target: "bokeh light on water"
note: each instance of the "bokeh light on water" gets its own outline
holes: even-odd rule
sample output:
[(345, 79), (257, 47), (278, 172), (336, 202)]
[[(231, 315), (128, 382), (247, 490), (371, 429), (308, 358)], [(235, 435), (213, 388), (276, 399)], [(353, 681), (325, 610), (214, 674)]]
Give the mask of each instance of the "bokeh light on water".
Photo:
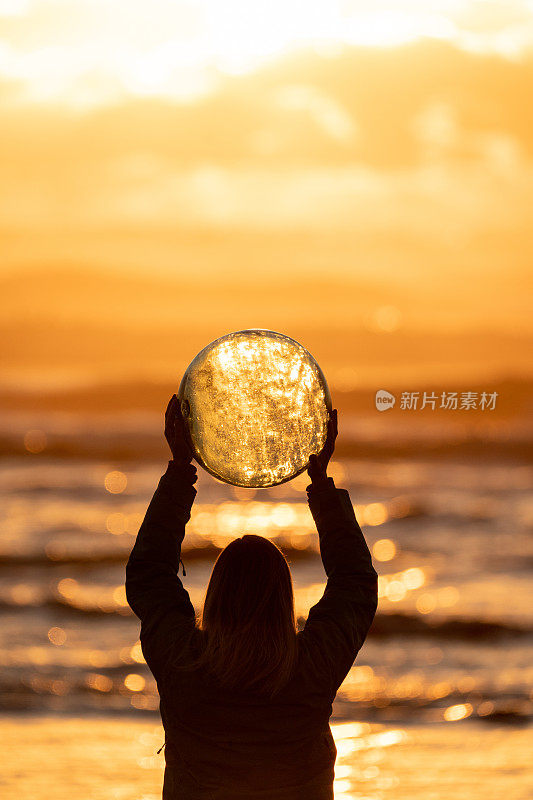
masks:
[[(485, 748), (506, 752), (504, 741), (496, 737), (500, 721), (520, 723), (533, 714), (531, 646), (522, 629), (531, 617), (524, 560), (531, 554), (528, 490), (532, 473), (523, 467), (489, 467), (481, 479), (477, 465), (416, 463), (412, 460), (344, 460), (331, 465), (339, 485), (347, 487), (371, 549), (378, 574), (379, 609), (372, 631), (340, 690), (334, 709), (334, 731), (338, 744), (336, 791), (341, 800), (419, 800), (426, 799), (417, 780), (421, 769), (436, 769), (435, 757), (442, 757), (443, 787), (439, 800), (447, 800), (452, 791), (445, 778), (463, 752), (460, 731), (469, 726), (469, 738), (482, 731), (473, 759)], [(24, 464), (6, 464), (0, 473), (4, 523), (0, 531), (0, 555), (4, 560), (0, 596), (3, 626), (0, 636), (0, 691), (2, 702), (13, 710), (79, 714), (105, 714), (111, 728), (126, 710), (134, 727), (148, 715), (157, 715), (158, 695), (142, 654), (138, 624), (126, 603), (123, 568), (163, 465), (148, 462), (132, 463), (118, 459), (64, 462), (52, 459), (43, 467), (28, 454)], [(200, 469), (196, 497), (182, 550), (188, 574), (184, 580), (196, 610), (201, 608), (210, 569), (220, 549), (239, 534), (258, 532), (280, 545), (291, 563), (299, 626), (324, 590), (324, 573), (318, 556), (318, 539), (305, 497), (308, 475), (269, 489), (244, 489), (217, 482)], [(161, 774), (162, 761), (154, 755), (162, 740), (152, 750), (139, 748), (131, 768), (151, 778), (143, 793), (149, 795)], [(503, 789), (504, 771), (478, 772), (476, 786), (467, 785), (465, 796), (476, 798), (477, 787)], [(125, 771), (106, 783), (132, 800), (140, 800), (142, 779), (137, 776), (134, 787)], [(118, 492), (107, 491), (104, 480), (111, 473), (119, 473)], [(121, 745), (115, 739), (113, 759), (121, 759)], [(376, 735), (402, 733), (398, 742)], [(95, 769), (90, 767), (82, 778), (90, 783)], [(87, 763), (88, 752), (77, 754), (79, 763)], [(526, 743), (517, 738), (515, 747), (524, 749)], [(507, 753), (505, 763), (512, 765), (514, 756)]]
[(105, 477), (104, 483), (107, 491), (113, 494), (119, 494), (125, 491), (127, 484), (127, 477), (122, 471), (114, 470), (108, 473)]
[[(476, 800), (525, 800), (529, 791), (527, 769), (529, 751), (528, 732), (520, 728), (481, 729), (467, 721), (456, 726), (442, 722), (429, 728), (416, 725), (386, 726), (357, 722), (338, 722), (331, 726), (338, 754), (335, 772), (335, 800), (425, 800), (429, 797), (442, 800), (455, 796)], [(58, 728), (57, 718), (43, 715), (30, 726), (21, 716), (0, 720), (4, 744), (3, 789), (6, 800), (14, 800), (18, 797), (45, 798), (52, 790), (55, 800), (71, 800), (74, 774), (78, 795), (95, 800), (160, 800), (163, 775), (164, 755), (156, 753), (164, 742), (163, 728), (149, 719), (101, 716), (88, 718), (66, 717)], [(109, 694), (109, 684), (96, 672), (91, 678), (92, 689), (101, 695)], [(136, 704), (131, 708), (146, 713), (141, 697), (134, 692), (131, 699)], [(50, 759), (47, 743), (52, 740), (58, 748), (56, 758)]]

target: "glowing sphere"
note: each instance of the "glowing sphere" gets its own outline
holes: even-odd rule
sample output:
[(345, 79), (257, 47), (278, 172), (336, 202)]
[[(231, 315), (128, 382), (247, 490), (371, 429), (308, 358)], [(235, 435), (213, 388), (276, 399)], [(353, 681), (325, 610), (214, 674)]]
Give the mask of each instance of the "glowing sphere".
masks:
[(253, 329), (231, 333), (212, 342), (195, 357), (184, 374), (178, 394), (196, 460), (209, 472), (221, 481), (243, 487), (269, 487), (288, 481), (307, 468), (310, 455), (321, 450), (326, 440), (328, 411), (331, 407), (330, 395), (324, 376), (317, 363), (302, 345), (287, 336), (267, 330)]

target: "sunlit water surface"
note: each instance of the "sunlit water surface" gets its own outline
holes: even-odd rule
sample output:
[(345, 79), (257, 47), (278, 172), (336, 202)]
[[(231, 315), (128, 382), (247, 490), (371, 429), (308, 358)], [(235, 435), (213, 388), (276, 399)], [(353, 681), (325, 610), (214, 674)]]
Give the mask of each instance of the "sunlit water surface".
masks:
[[(379, 572), (379, 610), (371, 632), (338, 695), (332, 719), (338, 748), (336, 799), (380, 800), (390, 798), (504, 798), (511, 800), (529, 797), (525, 772), (533, 742), (531, 733), (533, 669), (531, 583), (533, 568), (532, 468), (518, 462), (419, 459), (412, 457), (335, 461), (330, 469), (338, 485), (348, 488)], [(48, 457), (46, 451), (30, 457), (5, 457), (0, 472), (0, 670), (1, 734), (5, 755), (0, 786), (2, 798), (60, 798), (151, 800), (159, 796), (163, 759), (154, 755), (163, 740), (158, 723), (156, 686), (143, 660), (138, 639), (138, 623), (127, 607), (123, 585), (124, 565), (145, 510), (165, 463), (144, 460), (141, 450), (135, 460)], [(291, 562), (300, 624), (323, 591), (324, 575), (318, 553), (318, 540), (305, 497), (306, 474), (282, 486), (254, 491), (221, 484), (199, 469), (198, 492), (182, 553), (188, 572), (184, 582), (199, 610), (214, 559), (226, 542), (245, 532), (261, 533), (279, 543)]]
[[(333, 731), (338, 751), (335, 785), (335, 800), (448, 800), (453, 797), (469, 800), (530, 800), (533, 783), (528, 764), (531, 746), (530, 731), (520, 728), (497, 727), (467, 722), (452, 728), (439, 724), (431, 726), (388, 726), (352, 723), (333, 725)], [(163, 741), (163, 728), (146, 719), (97, 717), (90, 718), (45, 716), (39, 717), (11, 716), (0, 719), (0, 734), (3, 744), (3, 765), (0, 783), (4, 800), (42, 800), (52, 797), (56, 800), (71, 800), (76, 797), (86, 800), (160, 800), (164, 759), (155, 753)]]

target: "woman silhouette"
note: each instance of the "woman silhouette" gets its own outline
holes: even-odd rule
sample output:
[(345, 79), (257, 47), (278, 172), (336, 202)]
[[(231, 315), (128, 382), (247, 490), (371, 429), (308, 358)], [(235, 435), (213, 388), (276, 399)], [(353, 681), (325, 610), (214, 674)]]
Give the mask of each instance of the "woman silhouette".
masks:
[(173, 395), (165, 414), (165, 435), (173, 455), (150, 504), (126, 568), (127, 601), (141, 621), (141, 645), (147, 663), (157, 682), (166, 742), (166, 764), (163, 791), (163, 800), (332, 800), (336, 751), (329, 724), (334, 697), (365, 639), (377, 608), (377, 576), (346, 489), (337, 489), (325, 472), (337, 437), (337, 412), (330, 412), (327, 440), (321, 454), (310, 456), (308, 502), (319, 533), (321, 555), (328, 581), (322, 599), (311, 609), (303, 631), (296, 631), (292, 582), (289, 567), (279, 548), (263, 537), (247, 535), (231, 542), (220, 554), (211, 574), (200, 624), (196, 622), (194, 609), (179, 577), (180, 551), (195, 494), (196, 468), (191, 464), (192, 454), (186, 438), (178, 399)]

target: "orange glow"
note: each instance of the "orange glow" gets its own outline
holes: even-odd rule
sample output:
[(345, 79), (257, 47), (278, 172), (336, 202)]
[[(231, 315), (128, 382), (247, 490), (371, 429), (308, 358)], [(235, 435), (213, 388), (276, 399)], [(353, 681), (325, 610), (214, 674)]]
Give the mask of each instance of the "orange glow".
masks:
[(481, 717), (490, 715), (494, 711), (495, 707), (493, 701), (484, 701), (477, 706), (476, 710), (476, 714)]
[(458, 603), (460, 597), (459, 592), (456, 587), (450, 586), (439, 590), (437, 593), (437, 601), (439, 605), (444, 608), (450, 607)]
[(130, 656), (135, 662), (141, 664), (146, 662), (143, 655), (141, 645), (139, 641), (130, 649)]
[[(378, 593), (379, 597), (384, 597), (393, 602), (397, 602), (404, 599), (409, 592), (419, 588), (427, 582), (427, 576), (421, 568), (413, 567), (397, 573), (378, 576)], [(420, 598), (417, 598), (417, 609), (420, 610), (418, 602)], [(423, 595), (424, 599), (430, 595)]]
[(73, 598), (76, 594), (78, 590), (78, 583), (76, 580), (69, 578), (65, 578), (60, 580), (57, 587), (59, 593), (63, 596), (67, 598)]
[(194, 532), (211, 539), (216, 546), (224, 546), (235, 537), (247, 533), (259, 532), (268, 538), (281, 534), (289, 533), (293, 536), (300, 537), (314, 532), (314, 524), (307, 505), (303, 503), (262, 503), (254, 500), (247, 503), (232, 501), (226, 501), (218, 505), (197, 503), (192, 510), (190, 527)]
[(39, 429), (32, 429), (27, 431), (24, 437), (24, 444), (29, 453), (37, 454), (45, 450), (47, 443), (47, 437), (45, 432)]
[[(333, 479), (337, 486), (341, 486), (346, 476), (344, 465), (339, 461), (331, 460), (328, 466), (328, 473)], [(337, 385), (334, 378), (335, 385)]]
[(383, 562), (392, 560), (396, 554), (396, 545), (391, 539), (380, 539), (373, 545), (372, 552), (375, 559)]
[(26, 584), (17, 584), (11, 588), (10, 595), (13, 602), (18, 605), (25, 605), (39, 602), (39, 593), (36, 587)]
[(409, 568), (403, 572), (403, 582), (407, 590), (413, 590), (418, 588), (425, 584), (425, 576), (424, 572), (421, 568), (413, 567)]
[(102, 668), (108, 665), (111, 661), (110, 655), (107, 653), (99, 651), (91, 651), (89, 654), (89, 663), (94, 667), (98, 668)]
[(124, 681), (124, 685), (129, 691), (136, 692), (142, 691), (145, 687), (146, 683), (145, 679), (141, 676), (135, 673), (131, 673), (125, 677)]
[(386, 507), (381, 503), (371, 503), (364, 508), (363, 517), (363, 524), (374, 526), (382, 524), (386, 521), (388, 516)]
[(440, 699), (450, 694), (452, 690), (452, 687), (450, 683), (445, 681), (442, 681), (430, 687), (428, 691), (428, 696), (432, 699)]
[(62, 628), (56, 627), (52, 627), (48, 632), (48, 637), (51, 643), (57, 646), (60, 646), (66, 643), (67, 638), (67, 634)]
[(140, 513), (133, 513), (127, 515), (126, 522), (126, 531), (131, 535), (136, 536), (141, 525), (144, 517), (144, 515)]
[(350, 674), (350, 678), (356, 682), (365, 682), (373, 680), (374, 675), (374, 670), (369, 666), (357, 666), (353, 668)]
[(390, 601), (397, 602), (403, 599), (406, 595), (407, 591), (402, 581), (397, 580), (393, 580), (388, 583), (386, 590), (386, 596)]
[(107, 491), (113, 494), (118, 494), (124, 492), (127, 486), (127, 476), (123, 472), (117, 471), (110, 471), (105, 477), (104, 484)]
[(113, 681), (107, 676), (93, 673), (88, 676), (87, 683), (90, 688), (96, 691), (106, 693), (111, 691), (113, 687)]
[(127, 607), (127, 602), (125, 588), (124, 586), (118, 586), (113, 592), (113, 600), (119, 605), (123, 607)]
[[(109, 514), (106, 520), (106, 527), (109, 532), (114, 535), (120, 535), (126, 531), (126, 516), (119, 512), (114, 512), (116, 513)], [(107, 489), (107, 483), (106, 486)]]
[(433, 595), (428, 593), (424, 593), (417, 598), (416, 603), (416, 607), (419, 612), (423, 614), (428, 614), (432, 612), (436, 607), (436, 601)]
[(459, 704), (448, 707), (444, 712), (444, 719), (449, 722), (459, 721), (471, 715), (473, 711), (473, 708), (471, 704), (467, 703), (468, 704)]

